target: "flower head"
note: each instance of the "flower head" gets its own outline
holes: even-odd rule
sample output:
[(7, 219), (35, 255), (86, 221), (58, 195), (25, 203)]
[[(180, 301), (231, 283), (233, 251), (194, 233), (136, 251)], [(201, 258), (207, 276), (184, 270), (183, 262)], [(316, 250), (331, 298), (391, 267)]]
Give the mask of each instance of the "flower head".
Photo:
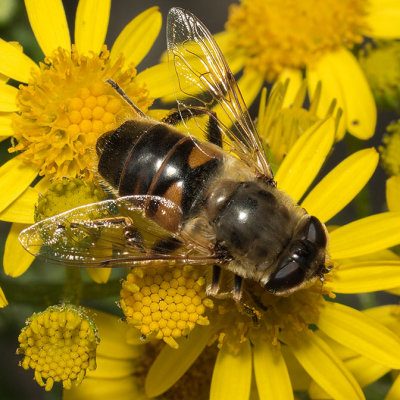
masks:
[(391, 41), (383, 42), (377, 42), (374, 47), (370, 44), (367, 45), (365, 50), (361, 52), (359, 56), (360, 64), (368, 80), (375, 98), (377, 102), (381, 107), (390, 109), (399, 110), (400, 104), (400, 93), (399, 89), (400, 83), (400, 44), (396, 41)]
[[(2, 138), (11, 137), (12, 145), (9, 150), (16, 156), (0, 167), (0, 190), (3, 194), (0, 203), (0, 219), (14, 223), (8, 236), (4, 258), (4, 266), (7, 274), (17, 276), (24, 272), (34, 259), (20, 247), (17, 240), (18, 232), (33, 221), (35, 204), (39, 193), (44, 193), (49, 185), (49, 178), (78, 177), (90, 179), (93, 174), (93, 147), (98, 137), (106, 131), (114, 128), (128, 118), (134, 117), (134, 112), (105, 81), (110, 78), (117, 82), (143, 111), (147, 111), (157, 94), (148, 89), (145, 82), (157, 78), (156, 74), (148, 73), (141, 80), (136, 68), (154, 43), (161, 26), (161, 15), (157, 7), (149, 8), (131, 21), (119, 35), (109, 51), (104, 44), (110, 14), (110, 2), (80, 1), (77, 8), (75, 23), (75, 43), (71, 45), (70, 34), (61, 0), (57, 0), (50, 3), (27, 0), (25, 4), (32, 29), (45, 57), (38, 65), (24, 53), (18, 43), (8, 42), (0, 39), (0, 51), (3, 61), (0, 66), (0, 78)], [(21, 83), (17, 89), (8, 83), (9, 78)], [(44, 178), (33, 186), (32, 182), (40, 175)], [(108, 279), (108, 274), (97, 280), (104, 282)]]
[(71, 388), (72, 383), (79, 385), (88, 370), (94, 370), (96, 366), (96, 348), (99, 340), (95, 326), (83, 310), (67, 305), (50, 307), (38, 314), (34, 314), (28, 319), (27, 324), (22, 330), (18, 338), (20, 344), (17, 353), (24, 356), (20, 364), (25, 369), (32, 368), (35, 372), (35, 380), (48, 391), (52, 389), (54, 382), (62, 382), (64, 388)]
[(239, 5), (232, 5), (225, 32), (215, 35), (225, 55), (234, 60), (234, 71), (245, 68), (245, 72), (253, 76), (257, 75), (269, 81), (284, 81), (290, 77), (293, 88), (290, 93), (295, 93), (302, 83), (302, 70), (306, 71), (309, 93), (313, 94), (318, 84), (322, 81), (321, 102), (317, 112), (320, 117), (324, 117), (333, 99), (337, 100), (337, 107), (343, 110), (343, 116), (339, 125), (337, 139), (341, 139), (347, 130), (360, 139), (367, 139), (373, 135), (376, 123), (376, 108), (372, 94), (365, 77), (356, 59), (350, 52), (367, 37), (393, 39), (400, 37), (400, 31), (394, 15), (398, 5), (379, 1), (353, 0), (320, 2), (313, 0), (298, 2), (291, 0), (280, 1), (274, 0), (242, 0)]
[[(242, 304), (236, 304), (232, 299), (213, 299), (214, 307), (206, 313), (210, 323), (207, 327), (196, 326), (188, 337), (176, 339), (179, 347), (176, 351), (167, 346), (161, 351), (149, 371), (145, 385), (146, 393), (150, 396), (157, 396), (177, 382), (186, 370), (209, 343), (216, 343), (220, 349), (214, 366), (210, 396), (212, 400), (226, 395), (239, 399), (247, 399), (250, 391), (253, 369), (259, 397), (275, 398), (279, 395), (288, 399), (292, 398), (293, 391), (290, 379), (291, 369), (290, 357), (296, 359), (309, 376), (333, 398), (354, 399), (363, 398), (362, 391), (356, 380), (332, 349), (328, 337), (359, 354), (370, 358), (391, 368), (399, 364), (392, 350), (400, 351), (400, 339), (385, 328), (356, 310), (334, 301), (335, 293), (358, 293), (398, 287), (400, 280), (397, 263), (383, 259), (369, 259), (367, 255), (399, 243), (400, 216), (396, 213), (384, 213), (358, 220), (336, 229), (330, 233), (330, 262), (334, 267), (330, 273), (326, 274), (324, 283), (319, 281), (287, 296), (277, 296), (266, 292), (257, 284), (249, 280), (245, 282)], [(328, 221), (352, 199), (370, 178), (378, 163), (378, 155), (374, 149), (366, 149), (351, 155), (320, 181), (300, 203), (307, 211), (324, 222)], [(334, 138), (334, 121), (329, 117), (326, 121), (308, 129), (295, 143), (280, 166), (276, 175), (278, 186), (290, 194), (297, 202), (301, 199), (330, 151)]]
[(158, 339), (162, 339), (173, 347), (178, 347), (175, 339), (189, 334), (196, 324), (203, 325), (209, 325), (207, 317), (203, 316), (206, 310), (206, 306), (211, 307), (213, 301), (205, 298), (204, 279), (199, 277), (199, 271), (193, 270), (181, 270), (181, 268), (149, 268), (144, 271), (137, 269), (127, 275), (126, 280), (122, 282), (121, 299), (120, 304), (128, 323), (135, 325), (145, 337), (152, 334)]

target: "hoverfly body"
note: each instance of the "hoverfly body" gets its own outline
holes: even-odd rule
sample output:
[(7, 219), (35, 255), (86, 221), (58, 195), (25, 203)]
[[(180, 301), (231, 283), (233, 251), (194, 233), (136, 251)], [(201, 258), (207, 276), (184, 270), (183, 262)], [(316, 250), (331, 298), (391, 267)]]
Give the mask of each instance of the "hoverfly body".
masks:
[[(260, 139), (250, 117), (232, 73), (210, 32), (193, 14), (180, 8), (173, 8), (168, 13), (167, 32), (169, 60), (174, 74), (178, 110), (161, 121), (150, 119), (133, 105), (139, 116), (125, 122), (116, 129), (101, 135), (96, 145), (99, 180), (114, 192), (116, 198), (77, 208), (39, 222), (20, 233), (21, 244), (34, 255), (65, 264), (87, 267), (141, 267), (163, 265), (213, 265), (212, 275), (207, 286), (207, 294), (216, 297), (223, 295), (220, 284), (222, 273), (229, 272), (233, 277), (229, 294), (235, 301), (240, 302), (245, 281), (249, 280), (268, 291), (278, 295), (284, 295), (295, 291), (318, 278), (323, 279), (326, 270), (328, 236), (324, 224), (295, 203), (291, 198), (277, 188)], [(183, 133), (174, 126), (180, 121), (193, 121), (201, 137)], [(120, 94), (126, 97), (116, 84), (111, 82)], [(206, 118), (207, 124), (201, 123)]]

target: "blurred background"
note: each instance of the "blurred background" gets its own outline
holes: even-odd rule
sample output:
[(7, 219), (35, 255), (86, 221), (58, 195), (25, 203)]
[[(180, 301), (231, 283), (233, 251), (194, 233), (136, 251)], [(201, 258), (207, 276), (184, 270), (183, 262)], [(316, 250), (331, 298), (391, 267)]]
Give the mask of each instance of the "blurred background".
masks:
[[(0, 399), (47, 399), (61, 399), (61, 390), (58, 384), (50, 393), (46, 393), (32, 378), (32, 371), (26, 371), (18, 366), (18, 357), (14, 351), (18, 347), (17, 338), (20, 330), (24, 325), (24, 320), (33, 313), (43, 310), (42, 304), (35, 304), (34, 298), (30, 306), (19, 303), (17, 293), (6, 293), (11, 305), (0, 311), (0, 351), (2, 361), (0, 365)], [(109, 48), (123, 28), (138, 14), (151, 6), (158, 5), (163, 15), (163, 26), (160, 34), (149, 54), (140, 65), (140, 70), (158, 63), (160, 55), (166, 50), (165, 27), (166, 16), (170, 7), (179, 6), (192, 11), (209, 29), (213, 34), (222, 31), (228, 14), (228, 7), (234, 1), (224, 0), (165, 0), (161, 1), (113, 0), (106, 42)], [(17, 41), (22, 44), (26, 54), (36, 61), (43, 60), (43, 54), (36, 42), (27, 17), (23, 0), (0, 0), (0, 37), (7, 41)], [(335, 218), (334, 223), (340, 224), (353, 219), (359, 215), (364, 196), (368, 195), (372, 201), (362, 213), (381, 212), (385, 210), (385, 172), (379, 167), (369, 185), (361, 195)], [(383, 112), (378, 115), (378, 125), (376, 133), (372, 139), (362, 143), (351, 137), (337, 144), (333, 154), (321, 174), (330, 169), (355, 149), (380, 145), (385, 128), (390, 122), (400, 117), (392, 112)], [(46, 282), (62, 282), (65, 270), (35, 260), (35, 264), (17, 281), (32, 288)], [(380, 302), (396, 301), (397, 299), (386, 294), (380, 294), (372, 300), (361, 296), (347, 296), (343, 301), (357, 308), (365, 308)], [(366, 389), (369, 400), (382, 399), (387, 389), (388, 382), (385, 378)], [(71, 32), (74, 32), (74, 18), (78, 0), (63, 0)], [(0, 222), (0, 254), (3, 255), (5, 239), (9, 229), (9, 224)], [(0, 160), (1, 164), (11, 158), (7, 151), (11, 143), (7, 140), (0, 143)], [(99, 307), (117, 313), (115, 305), (116, 297), (111, 297), (105, 301), (101, 302)], [(7, 281), (12, 288), (12, 279), (6, 277), (1, 268), (0, 273), (0, 281)], [(254, 118), (258, 105), (257, 100), (249, 110)]]

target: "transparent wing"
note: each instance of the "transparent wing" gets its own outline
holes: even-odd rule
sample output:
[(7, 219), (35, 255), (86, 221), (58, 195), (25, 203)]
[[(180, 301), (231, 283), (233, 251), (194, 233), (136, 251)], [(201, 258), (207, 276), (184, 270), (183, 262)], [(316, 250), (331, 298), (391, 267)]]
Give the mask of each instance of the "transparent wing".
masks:
[[(222, 136), (224, 148), (238, 157), (254, 169), (257, 174), (273, 180), (273, 173), (267, 160), (259, 137), (250, 117), (234, 77), (227, 64), (217, 44), (208, 30), (194, 15), (187, 11), (179, 8), (172, 8), (168, 14), (167, 29), (168, 52), (171, 69), (175, 75), (173, 79), (179, 111), (201, 108), (205, 108), (216, 113), (209, 114), (217, 123)], [(197, 122), (197, 126), (206, 134), (203, 121), (193, 112), (192, 117)]]
[(172, 218), (179, 218), (181, 214), (181, 209), (173, 203), (160, 197), (146, 196), (128, 196), (119, 198), (115, 200), (108, 200), (79, 207), (39, 222), (21, 232), (19, 239), (24, 248), (32, 254), (46, 259), (53, 262), (84, 267), (125, 267), (142, 266), (158, 264), (168, 265), (173, 264), (196, 264), (205, 265), (218, 262), (217, 257), (205, 248), (187, 238), (181, 237), (181, 227), (179, 226), (172, 232), (163, 228), (147, 216), (156, 210)]

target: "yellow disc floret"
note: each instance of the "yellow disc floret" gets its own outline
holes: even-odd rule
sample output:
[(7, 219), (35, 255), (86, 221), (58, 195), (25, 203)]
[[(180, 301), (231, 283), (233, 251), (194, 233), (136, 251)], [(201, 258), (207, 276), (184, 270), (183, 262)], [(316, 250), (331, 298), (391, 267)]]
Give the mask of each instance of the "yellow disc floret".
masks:
[(72, 52), (59, 48), (40, 65), (40, 70), (34, 73), (27, 86), (20, 85), (16, 100), (19, 110), (13, 121), (14, 137), (17, 142), (9, 151), (22, 151), (21, 158), (40, 167), (40, 174), (55, 178), (83, 176), (88, 177), (93, 174), (89, 168), (93, 162), (93, 148), (97, 139), (102, 133), (114, 129), (131, 111), (116, 92), (106, 83), (106, 79), (112, 79), (120, 85), (135, 104), (145, 112), (152, 102), (146, 89), (135, 82), (136, 70), (133, 65), (126, 67), (122, 56), (115, 62), (111, 61), (109, 52), (105, 45), (100, 55), (80, 55), (73, 45)]
[(256, 68), (264, 75), (266, 79), (272, 81), (285, 67), (298, 69), (314, 63), (326, 52), (335, 50), (342, 46), (349, 48), (362, 41), (362, 33), (367, 30), (366, 22), (364, 17), (365, 13), (366, 0), (328, 0), (324, 1), (316, 0), (242, 0), (241, 5), (232, 5), (226, 29), (233, 34), (232, 46), (237, 50), (241, 50), (247, 59), (246, 63), (248, 67)]
[(96, 367), (96, 348), (99, 341), (95, 327), (83, 310), (67, 305), (50, 307), (43, 312), (34, 315), (27, 320), (27, 326), (23, 328), (18, 338), (20, 344), (17, 353), (24, 356), (20, 364), (25, 369), (33, 368), (36, 381), (48, 391), (53, 387), (54, 382), (62, 382), (64, 388), (69, 389), (73, 383), (77, 385), (82, 381), (88, 369), (93, 371)]
[(152, 334), (158, 339), (162, 339), (173, 347), (177, 347), (176, 339), (187, 334), (194, 328), (196, 324), (205, 325), (209, 324), (208, 318), (204, 314), (207, 307), (212, 307), (212, 301), (206, 298), (204, 287), (204, 278), (200, 277), (198, 271), (188, 269), (159, 267), (161, 268), (149, 268), (145, 270), (133, 270), (122, 283), (121, 298), (121, 307), (129, 323), (134, 325), (145, 336)]

